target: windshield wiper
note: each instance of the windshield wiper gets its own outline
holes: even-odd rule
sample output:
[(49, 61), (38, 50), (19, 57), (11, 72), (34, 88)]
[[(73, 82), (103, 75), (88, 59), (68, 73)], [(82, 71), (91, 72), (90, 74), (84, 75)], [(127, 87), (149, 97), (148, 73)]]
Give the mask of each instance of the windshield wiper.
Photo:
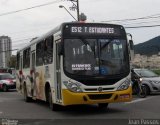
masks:
[[(89, 48), (90, 52), (93, 52), (94, 53), (94, 57), (96, 57), (97, 54), (96, 53), (95, 45), (96, 45), (95, 41), (88, 41), (85, 39), (81, 37), (79, 39), (83, 42), (86, 47)], [(88, 43), (93, 42), (95, 44), (93, 46)]]
[(89, 45), (89, 42), (85, 39), (81, 37), (78, 38), (85, 44), (83, 45)]
[[(111, 39), (103, 45), (100, 49), (103, 49), (107, 46), (109, 46), (107, 45), (113, 41), (113, 39)], [(101, 45), (101, 42), (100, 43)]]

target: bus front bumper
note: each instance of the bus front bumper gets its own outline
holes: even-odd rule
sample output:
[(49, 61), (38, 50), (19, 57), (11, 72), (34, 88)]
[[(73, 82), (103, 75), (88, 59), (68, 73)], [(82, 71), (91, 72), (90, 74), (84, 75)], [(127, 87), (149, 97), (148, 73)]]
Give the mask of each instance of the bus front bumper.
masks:
[(121, 91), (105, 92), (95, 92), (77, 93), (72, 92), (66, 89), (62, 90), (63, 96), (63, 105), (68, 105), (85, 104), (91, 104), (106, 103), (123, 102), (128, 102), (132, 100), (132, 88), (130, 87), (126, 90)]

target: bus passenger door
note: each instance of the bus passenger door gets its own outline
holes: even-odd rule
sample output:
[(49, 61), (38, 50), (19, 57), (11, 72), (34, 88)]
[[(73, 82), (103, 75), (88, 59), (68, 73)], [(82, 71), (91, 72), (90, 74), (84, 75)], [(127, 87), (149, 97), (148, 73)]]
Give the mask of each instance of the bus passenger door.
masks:
[(20, 71), (20, 64), (21, 66), (20, 62), (21, 64), (20, 53), (17, 53), (17, 58), (16, 71), (17, 69), (16, 74), (16, 88), (19, 92), (21, 89), (21, 84)]
[(30, 76), (31, 74), (31, 95), (34, 97), (36, 97), (36, 89), (35, 76), (36, 71), (35, 70), (35, 52), (32, 52), (31, 57), (32, 60), (30, 61), (32, 62), (31, 65)]
[(22, 85), (23, 87), (23, 79), (24, 81), (23, 77), (23, 73), (22, 68), (23, 70), (22, 66), (23, 68), (22, 62), (23, 64), (23, 58), (24, 57), (20, 56), (20, 66), (19, 73), (20, 83), (20, 87), (21, 93), (23, 91), (22, 87), (23, 89)]
[(55, 85), (56, 89), (55, 87), (56, 91), (56, 100), (57, 102), (61, 102), (62, 98), (61, 91), (61, 72), (60, 61), (59, 48), (60, 40), (56, 41), (56, 81)]

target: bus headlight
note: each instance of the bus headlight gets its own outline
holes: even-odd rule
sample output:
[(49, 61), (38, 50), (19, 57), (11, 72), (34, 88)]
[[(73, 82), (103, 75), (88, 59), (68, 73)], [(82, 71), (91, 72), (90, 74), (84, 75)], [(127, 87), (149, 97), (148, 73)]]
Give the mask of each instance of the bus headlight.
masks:
[(119, 91), (128, 89), (130, 85), (130, 80), (127, 79), (118, 87), (117, 91), (118, 89)]
[(77, 83), (70, 82), (66, 81), (63, 82), (64, 84), (67, 88), (69, 90), (73, 92), (82, 92), (82, 89), (81, 89), (79, 84)]

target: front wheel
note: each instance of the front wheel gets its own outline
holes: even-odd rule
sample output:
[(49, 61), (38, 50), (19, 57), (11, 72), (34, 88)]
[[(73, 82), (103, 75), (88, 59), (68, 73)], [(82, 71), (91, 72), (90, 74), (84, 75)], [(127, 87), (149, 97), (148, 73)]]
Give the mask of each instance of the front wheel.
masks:
[(48, 99), (49, 97), (48, 102), (49, 100), (49, 106), (52, 111), (57, 111), (61, 110), (62, 107), (60, 105), (56, 104), (54, 104), (52, 100), (52, 96), (51, 89), (49, 89), (49, 94)]
[(98, 108), (103, 109), (107, 109), (108, 107), (108, 103), (99, 103), (98, 106)]

